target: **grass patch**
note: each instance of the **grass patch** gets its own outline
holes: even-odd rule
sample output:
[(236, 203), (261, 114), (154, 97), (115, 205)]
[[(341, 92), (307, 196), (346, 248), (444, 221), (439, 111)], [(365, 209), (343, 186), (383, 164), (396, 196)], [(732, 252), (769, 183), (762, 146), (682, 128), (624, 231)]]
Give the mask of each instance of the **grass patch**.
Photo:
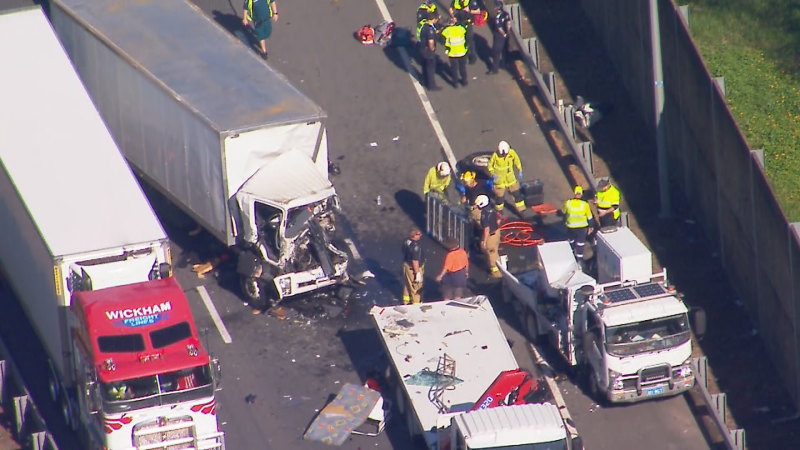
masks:
[(725, 77), (728, 103), (751, 149), (765, 149), (765, 165), (769, 180), (789, 220), (793, 222), (800, 221), (800, 189), (797, 185), (800, 173), (800, 0), (690, 0), (690, 26), (694, 40), (713, 76)]

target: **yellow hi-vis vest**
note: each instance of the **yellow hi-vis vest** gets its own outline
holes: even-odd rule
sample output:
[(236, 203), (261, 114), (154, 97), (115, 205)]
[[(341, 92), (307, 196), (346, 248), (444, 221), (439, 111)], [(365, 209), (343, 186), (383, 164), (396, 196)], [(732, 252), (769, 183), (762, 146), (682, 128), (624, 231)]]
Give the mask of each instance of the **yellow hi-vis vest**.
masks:
[(432, 167), (428, 172), (424, 181), (423, 194), (426, 194), (431, 191), (438, 191), (444, 193), (450, 183), (451, 179), (450, 175), (443, 177), (439, 176), (438, 172), (436, 167)]
[[(601, 209), (610, 209), (620, 204), (620, 192), (615, 186), (611, 185), (604, 191), (599, 191), (596, 193), (597, 203), (597, 207)], [(615, 220), (619, 218), (621, 213), (618, 207), (613, 213), (613, 217)]]
[(499, 188), (508, 188), (517, 183), (515, 171), (520, 173), (522, 170), (521, 162), (515, 150), (510, 148), (508, 152), (505, 156), (501, 156), (496, 152), (492, 153), (487, 168), (492, 175), (497, 175), (494, 185)]
[(454, 10), (467, 9), (468, 9), (469, 5), (469, 0), (454, 0), (452, 7)]
[[(427, 25), (428, 25), (427, 19), (423, 19), (418, 22), (418, 24), (416, 30), (416, 37), (417, 41), (420, 41), (421, 35), (421, 30)], [(422, 43), (427, 45), (427, 41), (426, 43)]]
[(580, 199), (574, 198), (566, 201), (563, 209), (565, 220), (565, 225), (569, 228), (584, 228), (589, 226), (589, 221), (592, 217), (590, 206), (586, 201)]
[(445, 39), (446, 54), (450, 57), (462, 57), (467, 54), (466, 39), (466, 29), (461, 25), (450, 25), (442, 31), (442, 35)]

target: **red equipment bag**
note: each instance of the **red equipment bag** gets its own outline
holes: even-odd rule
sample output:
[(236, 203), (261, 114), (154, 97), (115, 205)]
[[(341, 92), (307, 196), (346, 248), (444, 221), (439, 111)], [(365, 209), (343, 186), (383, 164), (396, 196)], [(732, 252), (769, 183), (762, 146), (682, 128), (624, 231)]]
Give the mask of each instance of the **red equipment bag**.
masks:
[(374, 43), (374, 29), (369, 25), (365, 25), (356, 31), (356, 37), (362, 44), (366, 45), (370, 45)]
[(481, 11), (478, 13), (473, 14), (473, 24), (477, 26), (483, 26), (487, 24), (488, 20), (488, 12), (486, 11)]

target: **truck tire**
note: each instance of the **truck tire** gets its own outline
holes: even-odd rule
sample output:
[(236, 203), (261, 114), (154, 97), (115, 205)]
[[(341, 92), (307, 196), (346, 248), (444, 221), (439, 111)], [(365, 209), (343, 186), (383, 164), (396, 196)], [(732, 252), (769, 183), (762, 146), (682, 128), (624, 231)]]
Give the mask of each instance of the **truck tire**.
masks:
[(242, 292), (247, 301), (256, 309), (261, 310), (266, 310), (276, 305), (277, 303), (277, 297), (273, 289), (262, 280), (258, 278), (242, 276), (240, 280)]
[(62, 392), (60, 404), (61, 415), (69, 429), (73, 431), (78, 431), (80, 426), (76, 413), (75, 405), (71, 402), (70, 395), (66, 392)]
[(48, 392), (51, 399), (54, 403), (59, 403), (59, 398), (61, 394), (61, 386), (58, 380), (52, 361), (48, 360)]

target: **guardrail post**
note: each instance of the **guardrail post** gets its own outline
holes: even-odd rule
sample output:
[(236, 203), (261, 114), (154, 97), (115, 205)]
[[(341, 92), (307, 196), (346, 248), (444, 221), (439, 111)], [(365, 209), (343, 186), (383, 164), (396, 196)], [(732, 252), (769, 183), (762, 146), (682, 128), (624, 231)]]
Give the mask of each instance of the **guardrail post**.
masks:
[(593, 162), (593, 144), (589, 141), (577, 143), (580, 151), (580, 156), (583, 161), (585, 167), (587, 167), (590, 174), (594, 177)]
[(25, 424), (25, 421), (28, 404), (29, 397), (27, 394), (22, 396), (16, 396), (13, 398), (14, 402), (14, 406), (16, 434), (19, 437)]
[(31, 433), (30, 440), (31, 438), (31, 446), (32, 450), (43, 450), (47, 449), (47, 433), (44, 431), (40, 431)]
[(519, 4), (512, 4), (510, 5), (506, 5), (507, 10), (510, 16), (513, 29), (514, 29), (519, 36), (521, 36), (521, 17), (520, 8)]
[(754, 149), (756, 150), (751, 150), (751, 155), (757, 159), (762, 167), (764, 167), (764, 150), (762, 149)]
[(0, 360), (0, 403), (4, 397), (4, 385), (7, 373), (6, 361), (4, 360)]
[(563, 119), (570, 137), (574, 140), (576, 137), (574, 114), (575, 109), (574, 105), (569, 105), (564, 107), (562, 114)]
[(683, 5), (678, 7), (678, 11), (679, 11), (681, 16), (684, 20), (688, 28), (689, 23), (690, 13), (689, 5)]
[(556, 74), (553, 72), (542, 73), (544, 79), (545, 87), (545, 93), (551, 105), (556, 105)]
[(538, 47), (538, 40), (534, 37), (529, 38), (523, 38), (524, 49), (531, 59), (536, 69), (539, 70), (540, 66), (539, 52)]

